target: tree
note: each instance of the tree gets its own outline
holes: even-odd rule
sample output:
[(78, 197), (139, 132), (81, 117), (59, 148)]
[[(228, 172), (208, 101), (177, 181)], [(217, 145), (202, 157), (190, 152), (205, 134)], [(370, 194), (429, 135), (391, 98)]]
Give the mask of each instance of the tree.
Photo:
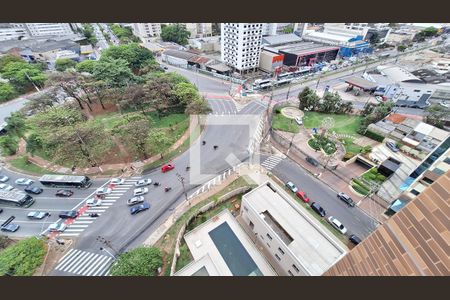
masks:
[(449, 115), (450, 111), (450, 110), (438, 104), (434, 104), (425, 109), (427, 113), (425, 118), (425, 122), (431, 125), (435, 126), (439, 128), (444, 128), (445, 118)]
[(407, 46), (405, 45), (399, 45), (398, 44), (397, 49), (399, 52), (404, 52), (407, 48)]
[(205, 99), (198, 98), (188, 104), (186, 108), (185, 113), (190, 115), (195, 114), (208, 114), (210, 111), (211, 113), (211, 109), (208, 105), (207, 101), (203, 100)]
[(45, 92), (33, 97), (30, 97), (24, 109), (26, 111), (30, 111), (40, 112), (44, 111), (49, 108), (53, 107), (54, 105), (59, 104), (64, 100), (58, 95), (57, 89), (50, 89)]
[(323, 99), (319, 106), (319, 110), (322, 112), (327, 113), (340, 113), (339, 108), (341, 104), (342, 100), (340, 96), (337, 92), (332, 93), (328, 92), (325, 92)]
[(0, 73), (4, 72), (3, 71), (3, 68), (8, 64), (12, 62), (24, 62), (24, 60), (20, 57), (13, 55), (7, 55), (0, 57)]
[(138, 72), (145, 65), (154, 60), (153, 53), (152, 55), (151, 51), (143, 47), (136, 43), (131, 43), (129, 44), (116, 46), (112, 46), (104, 51), (102, 52), (102, 58), (122, 59), (126, 61), (128, 65), (134, 72)]
[(158, 268), (162, 266), (162, 255), (159, 249), (155, 247), (139, 247), (124, 253), (119, 256), (115, 264), (111, 267), (111, 276), (153, 276), (157, 275)]
[(53, 131), (58, 128), (62, 128), (68, 126), (73, 126), (76, 124), (86, 121), (86, 118), (79, 110), (65, 106), (57, 106), (46, 109), (42, 112), (37, 114), (30, 118), (30, 125), (36, 129), (35, 132), (44, 133)]
[(299, 109), (302, 110), (306, 110), (304, 109), (311, 110), (316, 110), (319, 105), (319, 101), (320, 99), (316, 92), (312, 90), (308, 87), (305, 87), (302, 92), (299, 93), (298, 98), (300, 103), (299, 104)]
[(15, 276), (32, 276), (38, 267), (43, 263), (46, 252), (44, 240), (34, 237), (30, 237), (22, 240), (13, 245), (8, 247), (0, 252), (0, 275), (4, 275), (8, 273)]
[(13, 137), (9, 135), (3, 135), (5, 136), (0, 136), (0, 147), (2, 154), (9, 155), (15, 155), (18, 147), (18, 142), (17, 138)]
[(294, 26), (290, 25), (288, 26), (287, 26), (283, 29), (283, 33), (286, 34), (293, 33), (294, 31)]
[(43, 143), (42, 139), (39, 134), (33, 133), (26, 139), (26, 151), (29, 153), (33, 154), (38, 150), (42, 149), (43, 147)]
[(28, 63), (23, 61), (16, 61), (7, 63), (3, 68), (0, 75), (4, 78), (9, 80), (14, 87), (17, 91), (22, 92), (26, 91), (32, 87), (37, 86), (39, 87), (43, 85), (46, 79), (45, 75), (39, 67)]
[(68, 58), (60, 58), (55, 61), (55, 68), (56, 70), (61, 72), (65, 71), (70, 68), (74, 68), (75, 67), (77, 63), (73, 60)]
[(156, 110), (158, 118), (160, 118), (163, 112), (170, 108), (176, 108), (181, 103), (174, 103), (173, 98), (175, 98), (173, 92), (170, 82), (167, 78), (161, 77), (157, 77), (148, 81), (144, 86), (144, 92), (148, 102), (150, 106)]
[(10, 135), (14, 135), (18, 137), (22, 137), (24, 134), (26, 127), (25, 121), (25, 117), (22, 113), (18, 112), (13, 112), (15, 113), (11, 113), (11, 115), (5, 119), (7, 123), (6, 130)]
[(180, 100), (179, 101), (187, 105), (195, 100), (200, 98), (200, 95), (196, 87), (190, 83), (181, 82), (175, 86), (174, 92), (176, 97)]
[(190, 32), (186, 30), (186, 25), (177, 23), (177, 24), (170, 25), (166, 26), (161, 29), (161, 37), (163, 41), (174, 42), (181, 45), (185, 45), (188, 43), (188, 39), (190, 36)]
[(367, 103), (361, 113), (363, 117), (360, 128), (358, 129), (358, 133), (365, 133), (366, 129), (370, 124), (375, 123), (381, 120), (391, 113), (394, 106), (393, 101), (387, 101), (385, 102), (381, 102), (377, 104)]
[(93, 75), (97, 80), (101, 80), (108, 84), (109, 86), (114, 87), (119, 87), (128, 85), (136, 80), (135, 76), (132, 72), (128, 65), (128, 62), (123, 59), (114, 59), (106, 57), (102, 57), (95, 65), (93, 71)]
[(94, 33), (94, 29), (92, 25), (87, 23), (82, 25), (82, 32), (83, 34), (86, 38), (89, 43), (94, 46), (98, 41)]
[(0, 82), (0, 103), (11, 99), (15, 98), (18, 94), (14, 87), (9, 83), (6, 83)]
[(122, 43), (139, 42), (139, 38), (133, 35), (133, 33), (131, 29), (127, 27), (123, 27), (117, 24), (113, 24), (109, 26), (111, 30), (118, 39), (119, 37), (120, 42)]
[(97, 61), (91, 60), (85, 60), (83, 61), (78, 63), (75, 67), (77, 71), (81, 73), (84, 72), (92, 74)]
[(144, 159), (148, 159), (147, 143), (147, 139), (149, 135), (149, 131), (150, 129), (148, 120), (140, 119), (141, 120), (132, 121), (120, 126), (119, 129), (122, 140), (127, 144), (127, 148), (136, 150)]
[(73, 72), (57, 72), (59, 73), (54, 73), (50, 75), (49, 80), (49, 84), (60, 88), (70, 97), (74, 98), (82, 111), (84, 108), (84, 104), (86, 104), (89, 110), (92, 111), (92, 109), (89, 103), (83, 97), (82, 91), (81, 84), (82, 77), (77, 73)]

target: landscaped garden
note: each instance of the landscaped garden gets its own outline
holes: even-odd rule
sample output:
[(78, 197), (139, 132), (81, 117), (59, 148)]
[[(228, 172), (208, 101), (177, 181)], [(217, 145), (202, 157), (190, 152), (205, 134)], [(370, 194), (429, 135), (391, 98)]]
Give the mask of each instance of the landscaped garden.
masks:
[(300, 129), (300, 126), (296, 123), (294, 119), (286, 117), (281, 113), (281, 109), (279, 108), (280, 109), (276, 109), (275, 113), (273, 116), (272, 125), (273, 129), (277, 130), (286, 131), (284, 132), (298, 133)]
[(334, 142), (326, 137), (318, 134), (316, 134), (309, 140), (308, 141), (308, 145), (314, 149), (318, 151), (323, 151), (328, 155), (329, 155), (333, 154), (336, 150), (336, 146)]
[(386, 179), (386, 177), (378, 172), (377, 168), (374, 167), (369, 170), (361, 175), (359, 178), (356, 178), (351, 181), (351, 185), (354, 190), (360, 194), (364, 195), (364, 196), (368, 195), (371, 191), (373, 187), (382, 184)]

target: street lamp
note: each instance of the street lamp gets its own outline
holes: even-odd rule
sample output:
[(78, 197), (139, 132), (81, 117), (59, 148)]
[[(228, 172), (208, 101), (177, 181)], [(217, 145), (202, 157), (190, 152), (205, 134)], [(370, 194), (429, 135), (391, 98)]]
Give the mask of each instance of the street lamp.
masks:
[(115, 256), (105, 248), (101, 247), (100, 248), (99, 247), (100, 251), (104, 251), (109, 254), (112, 258), (116, 259), (116, 256)]
[(177, 178), (180, 182), (182, 185), (183, 189), (183, 193), (185, 197), (185, 200), (189, 203), (187, 204), (191, 205), (190, 201), (189, 201), (185, 187), (185, 182), (184, 184), (185, 178), (178, 173), (176, 173)]

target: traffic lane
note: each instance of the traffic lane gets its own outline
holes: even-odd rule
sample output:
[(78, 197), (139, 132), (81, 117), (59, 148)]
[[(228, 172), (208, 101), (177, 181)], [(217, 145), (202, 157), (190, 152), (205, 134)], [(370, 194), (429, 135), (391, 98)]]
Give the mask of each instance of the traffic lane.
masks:
[(251, 115), (256, 115), (260, 114), (267, 109), (267, 106), (262, 103), (259, 101), (252, 101), (239, 111), (239, 114), (242, 115), (248, 114)]
[(236, 114), (237, 110), (235, 105), (233, 101), (229, 100), (221, 99), (208, 99), (208, 102), (210, 106), (213, 111), (213, 113), (220, 114)]
[(34, 236), (39, 236), (42, 231), (41, 229), (43, 229), (47, 228), (50, 224), (54, 223), (54, 221), (50, 221), (44, 220), (44, 222), (41, 220), (31, 221), (27, 222), (21, 221), (17, 221), (16, 219), (11, 222), (11, 223), (19, 225), (21, 227), (15, 232), (7, 232), (1, 231), (1, 235), (6, 235), (11, 238), (20, 238)]
[[(347, 235), (354, 234), (361, 238), (367, 237), (376, 227), (373, 220), (356, 207), (352, 208), (337, 198), (337, 193), (324, 183), (310, 174), (294, 162), (288, 158), (285, 158), (271, 171), (284, 182), (291, 181), (301, 190), (305, 191), (311, 202), (315, 202), (321, 205), (327, 213), (326, 217), (333, 216), (342, 222), (348, 229)], [(262, 161), (268, 157), (262, 157)]]
[(28, 100), (24, 98), (21, 97), (15, 100), (9, 101), (0, 105), (0, 123), (1, 125), (4, 121), (5, 123), (6, 118), (9, 117), (12, 112), (15, 112), (23, 108)]

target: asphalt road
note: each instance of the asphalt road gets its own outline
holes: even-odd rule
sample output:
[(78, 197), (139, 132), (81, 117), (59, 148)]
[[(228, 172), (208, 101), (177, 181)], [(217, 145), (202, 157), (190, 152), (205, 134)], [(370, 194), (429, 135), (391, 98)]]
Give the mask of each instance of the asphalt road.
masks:
[[(337, 198), (337, 191), (335, 191), (318, 179), (314, 177), (307, 171), (290, 159), (286, 157), (277, 164), (271, 171), (274, 174), (284, 182), (292, 181), (298, 189), (304, 191), (310, 199), (311, 202), (316, 202), (324, 208), (327, 214), (326, 217), (333, 216), (340, 220), (348, 230), (347, 236), (354, 234), (363, 239), (369, 235), (376, 227), (376, 222), (357, 207), (350, 207), (342, 201)], [(263, 162), (269, 155), (261, 155), (261, 162)]]

